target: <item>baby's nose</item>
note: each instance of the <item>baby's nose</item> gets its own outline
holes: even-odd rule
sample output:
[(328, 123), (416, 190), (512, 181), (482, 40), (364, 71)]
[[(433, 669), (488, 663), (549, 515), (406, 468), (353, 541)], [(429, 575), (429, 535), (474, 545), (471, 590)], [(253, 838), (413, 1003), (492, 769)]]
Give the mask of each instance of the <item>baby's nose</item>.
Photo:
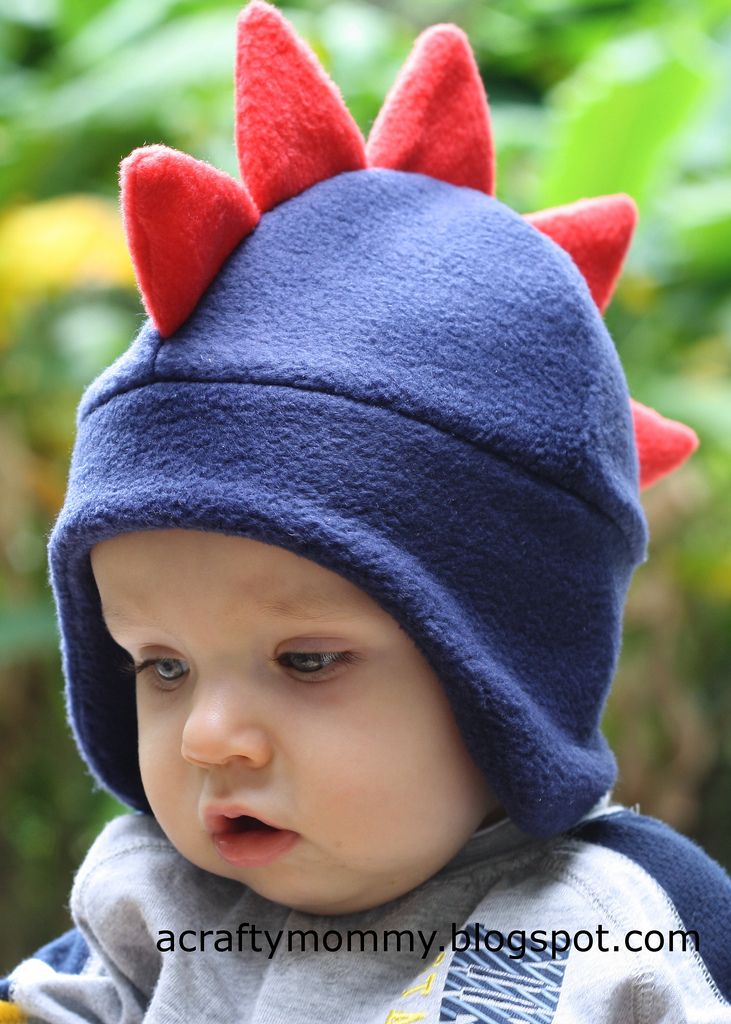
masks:
[(261, 715), (257, 716), (231, 684), (213, 687), (198, 686), (182, 732), (181, 751), (183, 758), (191, 763), (204, 767), (223, 764), (233, 759), (241, 759), (253, 767), (265, 767), (271, 759), (273, 751), (272, 740)]

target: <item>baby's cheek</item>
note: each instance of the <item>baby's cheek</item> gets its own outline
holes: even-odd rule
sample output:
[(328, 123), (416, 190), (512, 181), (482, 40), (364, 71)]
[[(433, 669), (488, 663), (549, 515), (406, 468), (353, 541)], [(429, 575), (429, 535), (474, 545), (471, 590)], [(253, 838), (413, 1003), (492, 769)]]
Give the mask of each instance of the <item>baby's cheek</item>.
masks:
[(178, 785), (180, 772), (183, 765), (180, 731), (175, 724), (174, 716), (167, 717), (153, 713), (138, 704), (138, 757), (141, 775), (146, 794), (154, 809), (154, 801), (159, 800), (163, 794), (168, 794), (168, 798), (175, 793)]
[[(329, 770), (320, 775), (318, 783), (313, 781), (310, 787), (313, 810), (333, 835), (349, 846), (369, 848), (377, 838), (379, 844), (400, 845), (400, 837), (410, 835), (429, 813), (428, 793), (405, 764), (395, 763), (384, 750), (375, 749), (367, 743), (360, 747), (352, 745), (341, 752)], [(314, 799), (317, 792), (322, 799)]]

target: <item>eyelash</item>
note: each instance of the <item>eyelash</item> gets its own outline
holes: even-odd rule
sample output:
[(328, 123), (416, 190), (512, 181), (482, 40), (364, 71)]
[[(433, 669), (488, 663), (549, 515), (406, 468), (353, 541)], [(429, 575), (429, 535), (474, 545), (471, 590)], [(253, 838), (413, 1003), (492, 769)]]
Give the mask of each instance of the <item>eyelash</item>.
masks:
[[(291, 668), (306, 678), (314, 677), (315, 682), (324, 681), (330, 677), (319, 675), (328, 668), (340, 663), (350, 664), (359, 660), (359, 656), (350, 651), (334, 652), (315, 652), (289, 651), (271, 660), (276, 664)], [(313, 672), (305, 672), (287, 664), (286, 659), (296, 656), (306, 658), (327, 659), (323, 666)], [(151, 658), (134, 665), (134, 672), (136, 676), (164, 661), (182, 662), (184, 659), (166, 658)], [(167, 680), (156, 674), (155, 679), (155, 685), (162, 689), (173, 689), (175, 684), (186, 674), (182, 674), (174, 679)]]
[[(310, 652), (290, 651), (284, 653), (274, 660), (277, 664), (284, 665), (284, 667), (292, 667), (295, 671), (299, 671), (301, 675), (310, 676), (315, 675), (331, 666), (342, 663), (349, 664), (358, 660), (358, 656), (349, 651), (335, 652)], [(304, 672), (286, 664), (285, 659), (293, 655), (302, 656), (306, 658), (325, 659), (325, 664), (314, 672)]]

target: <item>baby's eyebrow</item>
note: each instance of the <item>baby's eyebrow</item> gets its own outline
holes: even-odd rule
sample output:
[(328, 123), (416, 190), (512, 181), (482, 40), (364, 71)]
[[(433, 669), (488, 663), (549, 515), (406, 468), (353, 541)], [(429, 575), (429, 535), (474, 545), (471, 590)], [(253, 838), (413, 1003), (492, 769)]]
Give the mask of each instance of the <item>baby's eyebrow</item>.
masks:
[[(350, 607), (317, 590), (305, 590), (281, 600), (257, 603), (261, 612), (271, 614), (277, 617), (304, 620), (318, 620), (352, 617), (358, 613), (356, 609)], [(113, 606), (102, 607), (102, 618), (109, 629), (110, 623), (117, 626), (134, 626), (139, 624), (135, 619), (130, 617), (124, 610)], [(153, 627), (161, 624), (147, 618), (145, 624)]]
[(260, 601), (258, 605), (260, 611), (283, 618), (300, 618), (300, 620), (313, 620), (360, 617), (365, 613), (365, 609), (347, 597), (322, 591), (314, 585), (306, 586), (283, 596), (282, 600)]
[[(104, 607), (102, 604), (101, 609), (102, 618), (108, 629), (111, 624), (122, 627), (139, 625), (139, 620), (129, 616), (124, 610), (113, 606)], [(157, 627), (162, 624), (153, 619), (146, 619), (145, 624)]]
[(352, 616), (354, 611), (331, 597), (316, 590), (305, 590), (285, 600), (259, 603), (259, 610), (282, 618), (286, 617), (303, 620), (333, 618)]

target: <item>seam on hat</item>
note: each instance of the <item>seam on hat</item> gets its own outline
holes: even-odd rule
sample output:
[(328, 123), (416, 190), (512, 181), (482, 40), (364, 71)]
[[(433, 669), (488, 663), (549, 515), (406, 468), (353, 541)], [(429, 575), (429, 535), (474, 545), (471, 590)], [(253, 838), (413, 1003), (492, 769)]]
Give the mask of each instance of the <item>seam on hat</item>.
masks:
[(234, 380), (158, 378), (115, 391), (86, 412), (83, 419), (87, 419), (113, 401), (126, 395), (149, 386), (177, 384), (181, 385), (246, 386), (285, 388), (291, 390), (312, 393), (345, 400), (360, 405), (384, 410), (439, 432), (490, 456), (530, 478), (544, 482), (580, 501), (613, 525), (620, 535), (632, 560), (634, 561), (633, 546), (624, 529), (615, 518), (590, 499), (563, 485), (547, 475), (525, 467), (505, 456), (460, 434), (445, 429), (429, 421), (381, 402), (371, 402), (345, 394), (320, 387), (309, 387), (281, 382), (247, 380), (243, 381)]

